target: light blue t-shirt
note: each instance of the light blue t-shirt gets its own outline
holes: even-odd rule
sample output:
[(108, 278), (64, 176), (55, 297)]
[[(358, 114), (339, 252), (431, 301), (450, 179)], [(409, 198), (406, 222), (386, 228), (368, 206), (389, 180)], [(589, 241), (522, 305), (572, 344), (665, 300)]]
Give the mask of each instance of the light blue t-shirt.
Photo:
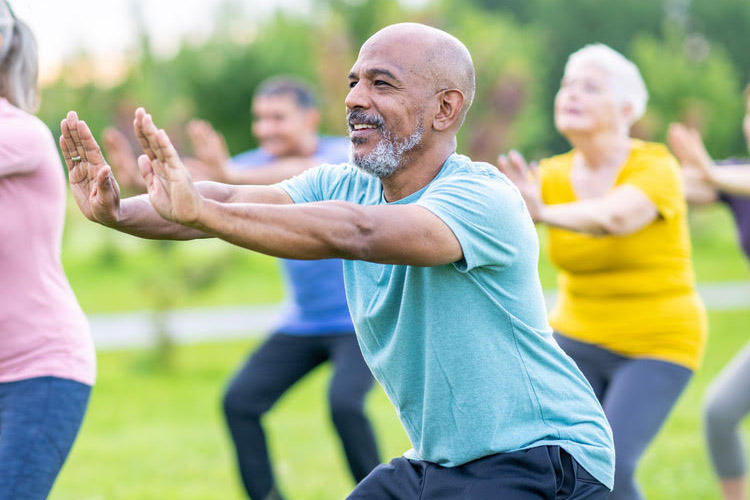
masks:
[[(346, 300), (341, 259), (303, 260), (281, 259), (287, 299), (283, 307), (280, 319), (274, 330), (294, 335), (350, 334), (354, 331)], [(339, 163), (347, 161), (349, 149), (349, 139), (345, 137), (320, 137), (314, 157), (322, 163)], [(254, 168), (271, 163), (278, 159), (259, 147), (234, 156), (231, 161), (236, 168)]]
[[(463, 250), (463, 259), (453, 264), (430, 267), (389, 265), (358, 261), (344, 261), (344, 275), (350, 309), (365, 360), (395, 406), (413, 446), (406, 456), (453, 467), (495, 453), (515, 451), (541, 445), (560, 445), (587, 470), (610, 489), (613, 484), (614, 452), (611, 432), (600, 405), (582, 373), (554, 341), (547, 319), (537, 268), (539, 250), (537, 234), (518, 190), (493, 166), (454, 154), (448, 158), (439, 173), (425, 188), (395, 203), (420, 205), (439, 217), (455, 234)], [(319, 166), (280, 184), (296, 203), (339, 200), (365, 205), (385, 205), (381, 181), (348, 164)]]

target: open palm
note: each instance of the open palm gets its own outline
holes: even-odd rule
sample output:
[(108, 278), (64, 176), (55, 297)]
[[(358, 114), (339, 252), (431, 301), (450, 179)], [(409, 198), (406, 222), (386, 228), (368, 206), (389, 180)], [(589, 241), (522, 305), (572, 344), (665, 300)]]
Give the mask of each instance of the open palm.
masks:
[(61, 136), (59, 141), (65, 163), (69, 172), (69, 181), (74, 198), (82, 212), (88, 219), (106, 225), (110, 225), (116, 222), (119, 216), (120, 206), (120, 190), (110, 168), (105, 161), (100, 149), (90, 130), (84, 121), (80, 120), (74, 111), (70, 111), (66, 117), (61, 123)]
[(137, 108), (134, 123), (135, 132), (145, 153), (138, 158), (138, 166), (145, 181), (150, 201), (154, 208), (163, 218), (183, 224), (189, 225), (197, 221), (203, 199), (197, 191), (188, 172), (164, 130), (157, 129), (151, 116), (142, 108)]

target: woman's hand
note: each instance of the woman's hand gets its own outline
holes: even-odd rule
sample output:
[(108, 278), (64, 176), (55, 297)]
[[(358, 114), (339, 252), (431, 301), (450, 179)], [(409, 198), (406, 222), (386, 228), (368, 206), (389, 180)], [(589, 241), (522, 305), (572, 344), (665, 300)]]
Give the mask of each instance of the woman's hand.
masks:
[(504, 174), (516, 185), (525, 201), (528, 210), (534, 222), (542, 222), (542, 215), (545, 205), (542, 199), (540, 183), (537, 164), (533, 162), (529, 165), (520, 153), (512, 149), (508, 155), (502, 154), (498, 156), (497, 167)]

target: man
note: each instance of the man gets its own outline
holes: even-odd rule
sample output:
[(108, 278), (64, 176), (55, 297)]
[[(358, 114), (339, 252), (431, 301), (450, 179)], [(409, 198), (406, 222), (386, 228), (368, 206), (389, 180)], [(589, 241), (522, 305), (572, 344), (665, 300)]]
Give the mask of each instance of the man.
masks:
[(350, 309), (365, 360), (395, 406), (414, 448), (388, 465), (379, 466), (355, 488), (349, 499), (604, 499), (611, 488), (614, 467), (612, 437), (600, 406), (579, 370), (554, 342), (547, 321), (537, 272), (538, 244), (533, 225), (517, 190), (492, 167), (455, 154), (456, 136), (474, 94), (474, 70), (468, 50), (454, 37), (431, 27), (408, 23), (386, 27), (366, 41), (349, 76), (350, 92), (345, 102), (352, 146), (350, 164), (322, 166), (272, 187), (193, 185), (168, 139), (141, 108), (136, 113), (135, 126), (146, 154), (138, 159), (150, 196), (119, 201), (116, 186), (86, 127), (72, 111), (64, 121), (61, 142), (78, 205), (89, 219), (135, 235), (184, 239), (214, 236), (253, 250), (285, 257), (346, 258), (344, 271)]
[[(270, 499), (281, 498), (273, 473), (261, 421), (262, 417), (288, 389), (322, 363), (329, 361), (334, 365), (328, 395), (332, 421), (340, 437), (352, 476), (357, 484), (380, 462), (374, 432), (364, 412), (365, 398), (373, 384), (372, 374), (362, 358), (347, 306), (341, 259), (309, 260), (282, 259), (288, 299), (278, 323), (271, 334), (236, 373), (224, 396), (224, 413), (233, 441), (242, 482), (251, 499)], [(346, 162), (348, 156), (349, 140), (341, 137), (319, 137), (317, 132), (320, 120), (313, 92), (309, 85), (292, 77), (272, 77), (259, 85), (252, 102), (253, 130), (261, 147), (238, 155), (230, 161), (223, 138), (206, 122), (194, 121), (187, 126), (197, 160), (188, 166), (196, 175), (233, 184), (271, 184), (291, 177), (317, 164)], [(109, 128), (104, 137), (108, 157), (120, 183), (126, 178), (131, 189), (138, 189), (135, 178), (143, 182), (137, 170), (136, 161), (125, 136)]]

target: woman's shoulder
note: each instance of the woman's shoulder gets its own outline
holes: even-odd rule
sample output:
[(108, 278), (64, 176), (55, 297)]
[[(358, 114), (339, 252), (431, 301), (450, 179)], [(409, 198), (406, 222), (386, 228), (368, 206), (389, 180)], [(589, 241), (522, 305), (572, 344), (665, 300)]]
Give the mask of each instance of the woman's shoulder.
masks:
[(543, 159), (539, 161), (540, 168), (551, 169), (562, 169), (569, 168), (572, 164), (575, 150), (570, 150), (564, 153), (554, 155)]
[(14, 141), (21, 141), (26, 144), (41, 140), (46, 141), (51, 137), (51, 133), (49, 129), (38, 117), (20, 109), (13, 105), (4, 98), (0, 98), (0, 126), (3, 130), (3, 136)]
[(665, 162), (677, 166), (676, 160), (666, 145), (661, 143), (646, 141), (638, 139), (632, 139), (630, 163), (651, 162), (660, 163)]
[(542, 181), (545, 183), (549, 182), (553, 179), (561, 179), (559, 180), (569, 179), (573, 164), (574, 150), (570, 150), (570, 151), (540, 160), (539, 165)]

